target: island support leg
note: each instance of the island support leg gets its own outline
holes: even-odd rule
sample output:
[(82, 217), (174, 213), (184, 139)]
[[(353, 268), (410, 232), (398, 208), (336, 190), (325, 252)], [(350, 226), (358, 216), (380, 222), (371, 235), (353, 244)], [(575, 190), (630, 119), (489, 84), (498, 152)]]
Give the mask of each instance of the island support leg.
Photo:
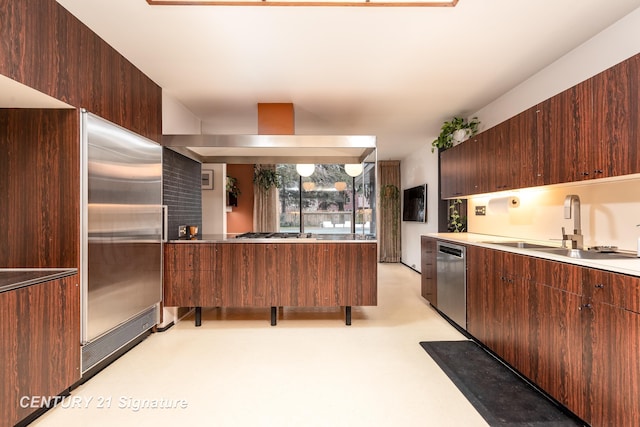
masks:
[(347, 326), (350, 326), (351, 324), (351, 306), (346, 306), (345, 309), (345, 322)]
[(277, 307), (273, 306), (271, 308), (271, 326), (276, 326), (277, 322)]
[(202, 307), (198, 306), (199, 307), (195, 307), (195, 325), (196, 327), (200, 327), (202, 322)]

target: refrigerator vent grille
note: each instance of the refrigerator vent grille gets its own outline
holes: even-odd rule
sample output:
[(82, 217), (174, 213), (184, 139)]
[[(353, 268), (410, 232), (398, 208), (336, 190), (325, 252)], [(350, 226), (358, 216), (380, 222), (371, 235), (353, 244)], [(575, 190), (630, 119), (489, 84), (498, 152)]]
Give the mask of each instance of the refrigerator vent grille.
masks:
[(86, 372), (124, 346), (156, 325), (157, 313), (157, 306), (153, 306), (135, 317), (102, 336), (82, 347), (82, 373)]

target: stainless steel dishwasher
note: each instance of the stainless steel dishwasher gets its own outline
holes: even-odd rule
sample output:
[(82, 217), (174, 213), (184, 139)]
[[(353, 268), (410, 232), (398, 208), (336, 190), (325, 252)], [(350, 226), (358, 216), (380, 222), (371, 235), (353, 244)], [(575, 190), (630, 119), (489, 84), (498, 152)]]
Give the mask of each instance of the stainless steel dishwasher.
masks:
[(467, 326), (466, 305), (466, 247), (444, 242), (437, 242), (437, 309), (443, 314), (466, 331)]

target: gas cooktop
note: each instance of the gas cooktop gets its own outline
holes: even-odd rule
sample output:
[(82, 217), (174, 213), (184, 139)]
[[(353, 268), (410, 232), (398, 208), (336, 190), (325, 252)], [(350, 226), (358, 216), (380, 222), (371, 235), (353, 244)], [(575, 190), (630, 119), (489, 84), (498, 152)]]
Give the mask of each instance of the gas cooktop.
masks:
[(266, 238), (312, 238), (312, 233), (283, 232), (248, 232), (235, 236), (237, 238), (261, 239)]

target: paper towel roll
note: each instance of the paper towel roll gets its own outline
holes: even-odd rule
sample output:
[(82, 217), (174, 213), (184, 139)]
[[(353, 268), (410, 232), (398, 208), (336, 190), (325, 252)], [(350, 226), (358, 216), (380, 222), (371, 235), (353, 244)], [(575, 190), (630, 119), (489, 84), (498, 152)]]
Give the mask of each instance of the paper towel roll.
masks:
[(507, 214), (509, 209), (510, 201), (511, 197), (503, 197), (499, 198), (494, 198), (489, 200), (488, 207), (488, 214)]

